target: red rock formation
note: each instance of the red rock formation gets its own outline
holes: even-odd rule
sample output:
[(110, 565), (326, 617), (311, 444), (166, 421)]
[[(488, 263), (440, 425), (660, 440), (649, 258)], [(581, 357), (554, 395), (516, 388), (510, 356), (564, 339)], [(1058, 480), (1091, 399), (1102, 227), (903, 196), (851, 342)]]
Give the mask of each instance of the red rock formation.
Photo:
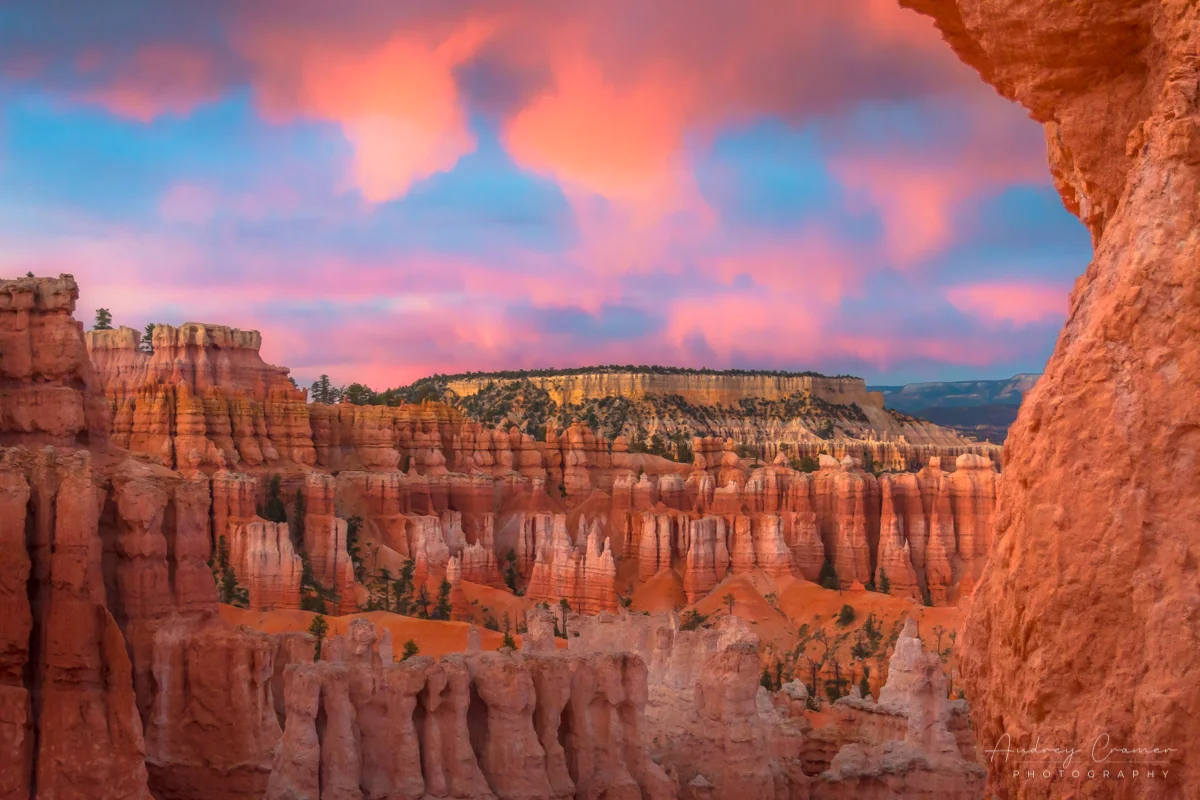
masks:
[(113, 570), (116, 591), (108, 604), (119, 621), (162, 617), (176, 609), (186, 612), (211, 609), (216, 597), (213, 575), (208, 563), (212, 554), (209, 527), (210, 506), (209, 483), (204, 478), (188, 480), (164, 468), (129, 459), (121, 461), (111, 474), (112, 489), (108, 508), (101, 521), (105, 539), (115, 556)]
[(879, 591), (884, 591), (885, 582), (892, 596), (920, 599), (921, 593), (913, 563), (911, 546), (905, 534), (905, 516), (897, 512), (893, 495), (893, 481), (881, 481), (882, 501), (881, 526), (875, 584)]
[(615, 583), (616, 577), (616, 563), (607, 539), (602, 540), (598, 524), (587, 528), (581, 519), (581, 536), (574, 542), (568, 532), (565, 515), (554, 515), (548, 531), (539, 525), (532, 528), (536, 551), (525, 593), (530, 599), (548, 601), (567, 600), (573, 610), (588, 614), (615, 610), (617, 606)]
[(257, 479), (249, 475), (221, 470), (212, 476), (213, 512), (213, 535), (218, 543), (224, 538), (230, 562), (239, 586), (247, 591), (249, 607), (261, 610), (300, 609), (300, 587), (303, 562), (294, 549), (288, 524), (268, 522), (257, 515)]
[(926, 582), (931, 599), (936, 604), (942, 605), (947, 603), (954, 588), (954, 562), (957, 552), (957, 541), (955, 536), (953, 510), (950, 484), (943, 476), (938, 482), (936, 495), (930, 519), (929, 537), (925, 554), (925, 572)]
[(792, 554), (784, 538), (781, 519), (774, 515), (760, 515), (756, 516), (736, 515), (729, 547), (731, 570), (736, 574), (759, 569), (776, 578), (794, 575)]
[(280, 721), (272, 698), (275, 673), (289, 659), (311, 658), (311, 648), (290, 654), (278, 649), (278, 639), (269, 635), (231, 627), (201, 616), (133, 624), (126, 632), (134, 658), (138, 705), (145, 727), (147, 764), (155, 796), (185, 800), (221, 797), (251, 800), (262, 796), (280, 732)]
[[(773, 760), (769, 740), (774, 734), (760, 718), (756, 702), (759, 678), (758, 641), (737, 617), (722, 617), (718, 629), (678, 630), (678, 618), (603, 615), (576, 622), (578, 637), (570, 639), (571, 652), (603, 653), (626, 648), (641, 656), (646, 665), (648, 699), (642, 736), (655, 742), (657, 760), (686, 786), (699, 776), (715, 790), (713, 797), (776, 798), (775, 775), (781, 773), (786, 797), (789, 769)], [(805, 779), (796, 769), (793, 785), (796, 792), (805, 790)]]
[[(1189, 743), (1200, 740), (1197, 645), (1196, 521), (1200, 516), (1195, 463), (1199, 410), (1194, 397), (1200, 369), (1194, 275), (1200, 200), (1200, 122), (1196, 70), (1200, 6), (1183, 0), (1059, 4), (1026, 0), (905, 0), (932, 16), (955, 51), (1003, 94), (1023, 104), (1045, 126), (1051, 174), (1067, 207), (1081, 218), (1093, 234), (1095, 260), (1076, 284), (1065, 329), (1036, 387), (1027, 395), (1007, 441), (993, 552), (977, 586), (964, 632), (963, 673), (982, 742), (1008, 734), (1016, 747), (1039, 741), (1087, 748), (1102, 732), (1123, 745), (1175, 747), (1158, 768), (1168, 774), (1152, 782), (1094, 787), (1095, 796), (1183, 797), (1200, 795), (1200, 776)], [(993, 790), (1026, 797), (1064, 797), (1080, 789), (1066, 782), (1028, 782), (1006, 770), (993, 772)]]
[(676, 540), (681, 534), (683, 520), (677, 515), (666, 513), (648, 513), (641, 516), (640, 528), (640, 536), (637, 542), (638, 579), (644, 581), (650, 579), (661, 570), (670, 568)]
[(706, 595), (724, 578), (730, 562), (725, 523), (721, 517), (705, 517), (689, 522), (687, 552), (684, 576), (684, 589), (688, 603), (694, 603)]
[(414, 561), (414, 579), (418, 584), (425, 583), (444, 570), (451, 556), (442, 534), (442, 522), (440, 518), (430, 515), (409, 517), (409, 552)]
[(5, 598), (5, 621), (0, 629), (0, 701), (5, 712), (0, 723), (0, 749), (7, 757), (2, 780), (10, 797), (43, 796), (48, 797), (149, 798), (143, 732), (134, 697), (131, 664), (121, 632), (106, 603), (98, 513), (101, 501), (87, 452), (59, 453), (49, 449), (34, 454), (18, 448), (4, 451), (0, 466), (1, 503), (0, 538), (6, 557), (0, 568), (0, 590)]
[(957, 552), (963, 563), (963, 571), (955, 582), (968, 581), (972, 586), (981, 574), (991, 547), (996, 504), (1000, 481), (992, 462), (978, 455), (964, 454), (956, 458), (956, 470), (945, 477), (950, 486), (951, 502), (957, 539)]
[[(946, 699), (946, 681), (938, 654), (924, 652), (913, 620), (909, 617), (890, 661), (887, 683), (881, 688), (879, 704), (859, 698), (843, 698), (834, 705), (858, 713), (858, 728), (866, 734), (867, 741), (849, 743), (842, 747), (820, 778), (825, 785), (837, 785), (838, 792), (828, 796), (880, 798), (895, 797), (932, 797), (971, 800), (980, 796), (987, 771), (962, 753), (952, 727), (955, 718), (965, 716), (965, 702)], [(861, 718), (884, 718), (868, 721)]]
[(363, 788), (373, 797), (514, 797), (589, 796), (644, 797), (665, 800), (675, 796), (672, 784), (647, 756), (638, 721), (645, 703), (645, 672), (638, 659), (623, 655), (571, 656), (558, 653), (518, 654), (508, 651), (443, 657), (439, 662), (417, 657), (396, 665), (374, 648), (374, 632), (369, 623), (359, 620), (331, 651), (339, 661), (289, 665), (286, 680), (287, 721), (266, 795), (267, 799), (299, 797), (319, 786), (320, 797), (362, 797)]
[(261, 336), (257, 331), (242, 331), (222, 326), (187, 323), (179, 327), (158, 324), (153, 331), (153, 352), (141, 350), (139, 332), (128, 328), (88, 331), (87, 347), (112, 410), (114, 442), (135, 452), (143, 452), (161, 459), (166, 466), (189, 470), (250, 467), (283, 461), (312, 465), (315, 457), (304, 395), (287, 377), (288, 369), (265, 364), (259, 355)]
[(474, 583), (493, 586), (499, 588), (505, 585), (497, 564), (494, 536), (494, 515), (485, 514), (479, 539), (463, 548), (460, 553), (462, 564), (462, 574), (463, 578)]
[(822, 459), (822, 467), (813, 481), (817, 506), (824, 509), (822, 529), (827, 558), (834, 564), (842, 589), (848, 588), (856, 581), (864, 585), (871, 581), (871, 551), (868, 539), (867, 499), (869, 486), (875, 479), (852, 469), (849, 465), (828, 463)]
[(339, 599), (339, 613), (351, 613), (357, 610), (357, 594), (353, 564), (347, 549), (347, 521), (335, 516), (334, 507), (335, 480), (332, 476), (313, 473), (307, 476), (303, 490), (305, 500), (304, 545), (315, 579), (327, 588), (335, 591)]
[(83, 342), (81, 325), (71, 317), (79, 292), (72, 275), (60, 275), (58, 279), (28, 278), (0, 281), (0, 397), (0, 445), (69, 446), (104, 445), (108, 436), (109, 416)]

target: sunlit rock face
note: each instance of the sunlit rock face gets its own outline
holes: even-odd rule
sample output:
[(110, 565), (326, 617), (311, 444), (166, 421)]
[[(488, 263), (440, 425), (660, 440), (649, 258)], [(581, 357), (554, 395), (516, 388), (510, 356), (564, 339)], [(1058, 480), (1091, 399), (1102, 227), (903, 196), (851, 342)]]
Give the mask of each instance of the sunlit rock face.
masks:
[[(1196, 461), (1200, 415), (1195, 392), (1200, 374), (1200, 330), (1195, 281), (1200, 228), (1200, 100), (1197, 90), (1200, 7), (1187, 0), (1063, 3), (1046, 0), (902, 0), (934, 18), (951, 48), (1003, 94), (1025, 106), (1045, 126), (1050, 172), (1065, 204), (1092, 232), (1095, 256), (1071, 295), (1070, 315), (1043, 376), (1026, 398), (1007, 441), (991, 557), (977, 584), (964, 636), (963, 670), (980, 740), (991, 743), (1007, 733), (1014, 743), (1048, 742), (1087, 749), (1103, 733), (1122, 746), (1168, 748), (1155, 781), (1088, 788), (1095, 796), (1182, 797), (1200, 794), (1200, 775), (1191, 743), (1200, 740), (1200, 697), (1194, 690), (1200, 668), (1196, 611), (1200, 604), (1196, 531), (1200, 514)], [(1065, 782), (1027, 783), (1009, 770), (992, 771), (993, 788), (1024, 797), (1070, 796), (1081, 790)]]

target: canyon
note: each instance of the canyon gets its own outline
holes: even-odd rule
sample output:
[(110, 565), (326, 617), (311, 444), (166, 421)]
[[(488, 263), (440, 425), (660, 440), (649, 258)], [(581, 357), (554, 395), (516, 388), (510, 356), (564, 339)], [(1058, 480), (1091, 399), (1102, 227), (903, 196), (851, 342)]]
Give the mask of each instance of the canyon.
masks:
[[(1092, 232), (1096, 257), (1072, 292), (1070, 317), (1044, 373), (1026, 396), (1003, 450), (879, 408), (863, 386), (782, 388), (803, 412), (775, 428), (722, 411), (699, 436), (691, 410), (671, 418), (657, 399), (687, 391), (708, 407), (746, 400), (724, 382), (670, 383), (668, 394), (623, 387), (679, 459), (665, 458), (621, 425), (482, 413), (464, 384), (462, 403), (313, 404), (282, 368), (262, 362), (258, 333), (203, 323), (157, 326), (145, 350), (136, 330), (84, 331), (72, 316), (79, 289), (70, 275), (0, 281), (0, 705), (0, 797), (189, 800), (416, 798), (938, 798), (1195, 797), (1200, 791), (1187, 750), (1200, 736), (1197, 686), (1197, 383), (1200, 378), (1195, 280), (1200, 192), (1200, 9), (1185, 0), (1055, 3), (1044, 0), (900, 0), (933, 20), (958, 56), (1045, 126), (1051, 175), (1065, 203)], [(1152, 751), (1156, 778), (1142, 782), (1034, 776), (986, 751), (1001, 744), (1087, 749), (1102, 738), (1132, 761)], [(561, 386), (563, 404), (602, 390)]]
[[(988, 451), (871, 442), (882, 462), (926, 458), (916, 472), (866, 472), (845, 442), (825, 442), (812, 472), (793, 469), (781, 452), (769, 465), (739, 456), (732, 441), (697, 437), (691, 465), (636, 451), (576, 423), (539, 441), (518, 431), (490, 430), (437, 402), (395, 407), (311, 404), (279, 368), (261, 361), (259, 334), (210, 325), (157, 326), (150, 354), (122, 330), (84, 332), (71, 316), (78, 289), (67, 275), (0, 283), (0, 359), (6, 403), (0, 435), (0, 584), (8, 614), (1, 633), (5, 797), (173, 798), (494, 797), (722, 797), (745, 782), (748, 797), (840, 797), (851, 791), (943, 786), (953, 796), (974, 797), (984, 777), (971, 741), (954, 739), (965, 719), (962, 702), (949, 699), (947, 654), (914, 636), (920, 619), (956, 626), (960, 601), (983, 569), (1000, 475)], [(940, 721), (938, 746), (915, 729), (916, 707)], [(892, 708), (869, 698), (903, 684), (910, 700)], [(856, 602), (865, 615), (852, 625), (837, 620), (842, 600)], [(681, 730), (698, 744), (691, 755), (670, 744)], [(323, 643), (310, 633), (317, 617), (330, 622)], [(811, 619), (813, 635), (796, 635), (798, 618)], [(915, 668), (928, 678), (919, 687), (902, 677)]]

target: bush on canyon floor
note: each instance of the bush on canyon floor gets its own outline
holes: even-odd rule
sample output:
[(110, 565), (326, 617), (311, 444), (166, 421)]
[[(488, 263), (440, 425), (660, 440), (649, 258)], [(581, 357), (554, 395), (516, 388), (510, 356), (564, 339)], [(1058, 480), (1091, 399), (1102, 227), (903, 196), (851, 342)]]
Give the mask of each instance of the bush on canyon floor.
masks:
[(844, 604), (840, 610), (837, 619), (837, 625), (840, 627), (845, 627), (853, 623), (856, 618), (856, 613), (854, 608), (848, 604)]
[(829, 560), (825, 560), (822, 565), (818, 578), (818, 584), (827, 589), (836, 590), (840, 590), (840, 581), (834, 565)]

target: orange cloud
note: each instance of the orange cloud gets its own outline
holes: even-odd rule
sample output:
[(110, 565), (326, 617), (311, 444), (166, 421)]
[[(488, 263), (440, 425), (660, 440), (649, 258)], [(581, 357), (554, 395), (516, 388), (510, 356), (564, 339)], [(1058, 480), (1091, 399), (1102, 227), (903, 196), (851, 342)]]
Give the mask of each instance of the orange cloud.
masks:
[(962, 312), (977, 315), (992, 323), (1006, 322), (1021, 326), (1039, 322), (1064, 318), (1066, 314), (1069, 290), (1058, 285), (1029, 282), (986, 282), (959, 286), (948, 289), (945, 294), (948, 301)]
[(605, 77), (602, 65), (575, 53), (554, 67), (555, 88), (535, 99), (508, 122), (504, 135), (509, 150), (518, 163), (604, 197), (639, 202), (654, 201), (657, 195), (673, 193), (680, 162), (680, 149), (686, 115), (673, 78), (664, 71), (645, 74), (629, 86), (618, 86)]
[(268, 118), (279, 121), (307, 117), (337, 122), (355, 151), (349, 179), (368, 202), (379, 203), (405, 195), (415, 182), (452, 169), (459, 159), (476, 148), (475, 136), (470, 132), (453, 72), (489, 35), (489, 23), (470, 21), (443, 37), (427, 38), (405, 32), (396, 33), (381, 44), (365, 48), (351, 44), (326, 42), (314, 33), (299, 35), (258, 24), (234, 40), (243, 56), (252, 66), (259, 104)]

